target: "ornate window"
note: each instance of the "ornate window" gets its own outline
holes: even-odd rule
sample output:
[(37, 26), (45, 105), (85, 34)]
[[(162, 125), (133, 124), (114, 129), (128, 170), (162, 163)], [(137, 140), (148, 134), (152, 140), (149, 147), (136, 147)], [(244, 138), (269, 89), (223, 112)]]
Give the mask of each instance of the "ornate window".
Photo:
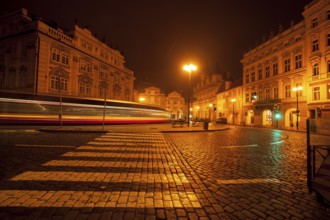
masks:
[(263, 76), (261, 67), (259, 70), (258, 68), (258, 80), (262, 80)]
[(320, 87), (313, 87), (313, 100), (320, 100)]
[(318, 20), (319, 19), (315, 18), (313, 19), (312, 20), (312, 28), (314, 28), (318, 26)]
[(312, 43), (312, 52), (318, 51), (319, 49), (319, 40), (317, 39), (315, 40), (313, 40)]
[(53, 47), (51, 53), (52, 53), (51, 56), (51, 61), (62, 64), (63, 65), (69, 66), (70, 65), (69, 61), (69, 57), (70, 57), (69, 53), (65, 51), (58, 48)]
[(266, 66), (265, 69), (265, 74), (266, 76), (265, 75), (266, 78), (270, 77), (270, 66)]
[(246, 93), (245, 96), (245, 101), (247, 104), (250, 100), (249, 93)]
[(87, 83), (80, 82), (79, 85), (79, 93), (83, 95), (91, 95), (91, 86)]
[(249, 83), (250, 76), (248, 75), (250, 74), (246, 74), (245, 77), (245, 82), (246, 84)]
[(274, 93), (274, 99), (278, 99), (279, 98), (278, 93), (278, 87), (274, 87), (273, 89)]
[(278, 63), (273, 63), (273, 75), (278, 75)]
[(313, 65), (313, 76), (318, 76), (319, 74), (319, 67), (318, 63), (317, 63)]
[(61, 91), (66, 91), (67, 93), (68, 89), (68, 79), (54, 75), (52, 75), (51, 78), (51, 85), (50, 85), (52, 90), (57, 90), (61, 89)]
[(290, 71), (290, 58), (286, 59), (284, 61), (284, 72), (286, 72)]
[(268, 87), (265, 91), (265, 98), (266, 102), (268, 100), (270, 100), (270, 90)]
[(295, 68), (298, 69), (302, 67), (302, 55), (300, 54), (298, 55), (296, 55), (295, 58)]
[(80, 70), (81, 70), (88, 73), (92, 73), (93, 67), (92, 63), (86, 61), (82, 59), (80, 59)]
[(285, 98), (290, 98), (291, 96), (291, 85), (286, 85), (285, 88)]
[(251, 82), (255, 82), (255, 72), (252, 72), (251, 75)]
[(259, 101), (263, 101), (263, 92), (264, 91), (260, 90), (258, 92), (258, 99)]

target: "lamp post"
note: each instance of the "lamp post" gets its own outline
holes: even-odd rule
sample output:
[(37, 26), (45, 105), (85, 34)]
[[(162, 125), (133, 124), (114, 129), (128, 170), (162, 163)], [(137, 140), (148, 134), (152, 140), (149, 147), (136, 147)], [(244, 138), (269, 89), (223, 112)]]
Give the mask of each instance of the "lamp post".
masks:
[(236, 101), (236, 99), (231, 99), (233, 110), (232, 123), (233, 125), (234, 123), (234, 104)]
[(299, 125), (299, 120), (298, 122), (299, 117), (299, 113), (298, 102), (298, 96), (299, 98), (298, 92), (302, 90), (304, 88), (301, 86), (297, 86), (299, 87), (294, 87), (292, 90), (296, 92), (296, 128), (298, 131)]
[(189, 83), (188, 92), (188, 117), (187, 115), (188, 119), (188, 127), (189, 127), (190, 111), (190, 88), (191, 74), (192, 72), (197, 70), (197, 67), (195, 65), (191, 64), (187, 65), (184, 65), (183, 70), (188, 72), (189, 76), (189, 81), (188, 85)]
[(58, 80), (58, 86), (59, 100), (60, 104), (59, 108), (60, 106), (59, 111), (59, 120), (60, 126), (62, 129), (63, 125), (63, 120), (62, 115), (63, 117), (62, 101), (62, 80), (60, 79), (62, 79), (59, 75)]

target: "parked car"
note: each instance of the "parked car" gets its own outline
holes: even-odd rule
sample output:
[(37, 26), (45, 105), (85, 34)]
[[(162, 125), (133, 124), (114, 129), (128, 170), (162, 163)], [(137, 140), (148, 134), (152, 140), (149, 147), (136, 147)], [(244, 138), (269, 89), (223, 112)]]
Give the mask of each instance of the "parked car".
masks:
[(219, 124), (227, 124), (227, 119), (225, 118), (218, 118), (217, 120), (216, 118), (216, 123)]

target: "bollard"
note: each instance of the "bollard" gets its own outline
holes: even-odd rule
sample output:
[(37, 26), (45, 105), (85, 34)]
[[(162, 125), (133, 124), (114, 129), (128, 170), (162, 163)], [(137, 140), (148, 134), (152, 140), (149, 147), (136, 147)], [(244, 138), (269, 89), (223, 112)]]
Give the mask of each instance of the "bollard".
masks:
[(206, 130), (208, 130), (208, 125), (209, 125), (207, 120), (205, 120), (203, 125), (203, 129)]

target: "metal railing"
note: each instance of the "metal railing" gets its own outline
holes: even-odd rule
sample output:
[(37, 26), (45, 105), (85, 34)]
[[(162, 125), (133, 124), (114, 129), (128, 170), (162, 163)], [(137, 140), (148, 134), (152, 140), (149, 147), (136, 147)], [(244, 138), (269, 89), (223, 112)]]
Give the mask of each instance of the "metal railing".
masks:
[(307, 141), (307, 184), (309, 192), (315, 191), (317, 194), (319, 198), (322, 202), (325, 195), (325, 193), (327, 198), (330, 193), (329, 191), (324, 191), (324, 189), (320, 190), (318, 189), (324, 188), (319, 186), (321, 184), (314, 184), (315, 180), (315, 179), (318, 175), (319, 171), (322, 169), (329, 169), (327, 165), (325, 164), (326, 158), (330, 156), (330, 145), (311, 145), (310, 140), (310, 119), (306, 119)]

